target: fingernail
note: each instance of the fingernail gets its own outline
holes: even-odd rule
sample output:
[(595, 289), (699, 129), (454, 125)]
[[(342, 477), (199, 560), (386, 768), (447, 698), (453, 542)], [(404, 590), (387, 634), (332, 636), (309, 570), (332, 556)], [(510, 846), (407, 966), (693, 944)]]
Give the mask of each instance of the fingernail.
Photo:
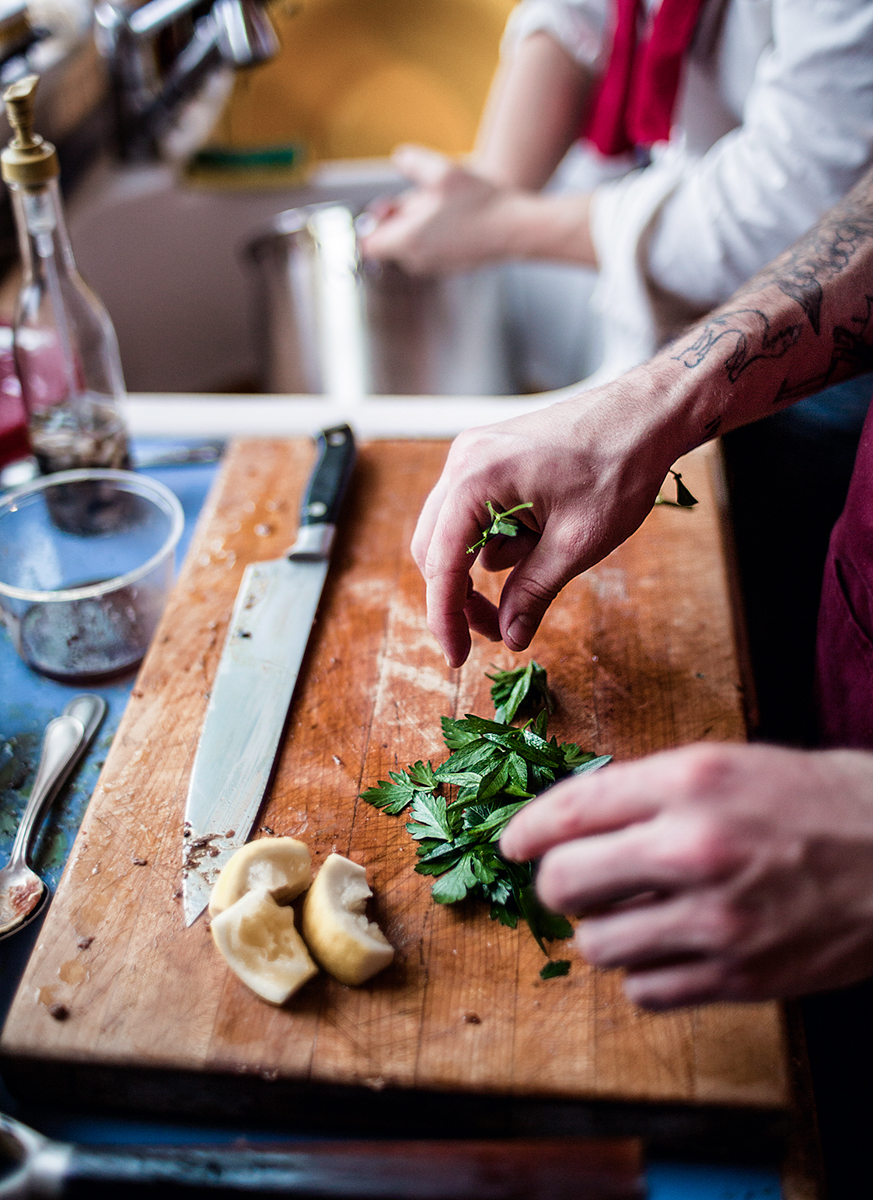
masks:
[(508, 627), (506, 641), (519, 649), (525, 648), (529, 643), (534, 631), (533, 622), (526, 614), (520, 613), (513, 618)]

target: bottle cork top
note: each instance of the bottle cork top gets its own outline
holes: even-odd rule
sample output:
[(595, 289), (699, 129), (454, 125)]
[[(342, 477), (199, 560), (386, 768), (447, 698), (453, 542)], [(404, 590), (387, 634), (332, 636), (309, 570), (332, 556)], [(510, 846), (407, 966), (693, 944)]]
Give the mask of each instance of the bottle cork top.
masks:
[(28, 75), (5, 89), (3, 99), (13, 135), (0, 156), (0, 164), (3, 179), (8, 183), (15, 183), (28, 187), (38, 187), (59, 175), (59, 165), (55, 147), (33, 132), (35, 94), (39, 79), (37, 75)]

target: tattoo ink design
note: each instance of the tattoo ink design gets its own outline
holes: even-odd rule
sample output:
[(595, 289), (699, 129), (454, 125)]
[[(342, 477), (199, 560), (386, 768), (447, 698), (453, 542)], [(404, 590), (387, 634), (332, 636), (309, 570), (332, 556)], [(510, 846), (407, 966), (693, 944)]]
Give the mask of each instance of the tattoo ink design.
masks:
[(832, 335), (832, 353), (825, 370), (814, 376), (807, 376), (792, 384), (784, 378), (773, 401), (774, 405), (790, 403), (826, 388), (836, 381), (869, 372), (873, 369), (873, 347), (870, 342), (871, 317), (873, 317), (873, 296), (865, 295), (866, 312), (862, 315), (853, 316), (851, 320), (858, 329), (852, 329), (842, 325), (835, 325)]
[(821, 311), (823, 292), (821, 284), (813, 277), (805, 281), (787, 278), (775, 281), (782, 292), (799, 304), (804, 311), (814, 331), (818, 335), (820, 331)]
[[(737, 291), (727, 306), (696, 327), (693, 341), (676, 339), (668, 352), (672, 359), (692, 371), (709, 360), (716, 368), (722, 360), (727, 381), (733, 386), (755, 363), (785, 359), (779, 384), (779, 368), (765, 372), (757, 378), (768, 391), (775, 386), (774, 406), (785, 405), (824, 389), (838, 380), (873, 370), (873, 293), (865, 295), (863, 312), (848, 315), (844, 306), (830, 328), (823, 328), (825, 291), (828, 283), (849, 270), (861, 251), (868, 252), (873, 235), (873, 171), (858, 184), (835, 211), (783, 255)], [(760, 294), (773, 287), (798, 306), (802, 315), (798, 321), (783, 313), (772, 319), (766, 315), (767, 300)], [(704, 427), (705, 438), (715, 437), (722, 425), (718, 416)], [(813, 341), (807, 338), (808, 353), (793, 351), (809, 328)]]
[(804, 239), (758, 276), (756, 286), (772, 283), (802, 308), (814, 332), (819, 335), (821, 331), (821, 311), (823, 299), (823, 285), (847, 269), (861, 245), (873, 236), (873, 216), (869, 211), (840, 215), (821, 229), (814, 230)]
[[(720, 313), (707, 323), (695, 341), (671, 357), (689, 369), (697, 368), (725, 338), (735, 338), (733, 351), (725, 362), (725, 368), (730, 382), (734, 383), (749, 366), (760, 360), (780, 358), (799, 341), (803, 326), (795, 323), (772, 332), (769, 318), (758, 309), (746, 308)], [(750, 316), (758, 326), (761, 332), (756, 338), (748, 329)]]

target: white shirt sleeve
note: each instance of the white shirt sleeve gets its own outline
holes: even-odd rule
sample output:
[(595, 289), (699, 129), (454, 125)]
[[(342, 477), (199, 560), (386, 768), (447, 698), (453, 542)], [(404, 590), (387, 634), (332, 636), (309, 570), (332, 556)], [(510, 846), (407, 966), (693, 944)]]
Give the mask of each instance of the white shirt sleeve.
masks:
[[(730, 35), (730, 18), (764, 8), (765, 0), (729, 0), (723, 38), (711, 65), (709, 82), (696, 91), (704, 73), (690, 68), (671, 144), (657, 152), (650, 167), (596, 188), (592, 208), (592, 232), (601, 269), (600, 306), (617, 326), (618, 366), (642, 360), (688, 321), (717, 304), (808, 229), (853, 186), (873, 160), (873, 4), (868, 0), (773, 0), (769, 43), (755, 51), (757, 62), (748, 64), (748, 41)], [(683, 115), (693, 124), (695, 107), (707, 102), (706, 85), (723, 116), (733, 103), (739, 123), (707, 147), (692, 153), (695, 137), (682, 134)]]
[(502, 55), (511, 55), (522, 40), (536, 32), (546, 32), (552, 35), (576, 61), (599, 72), (603, 68), (605, 52), (605, 31), (607, 8), (603, 0), (524, 0), (511, 11), (506, 27), (501, 48)]

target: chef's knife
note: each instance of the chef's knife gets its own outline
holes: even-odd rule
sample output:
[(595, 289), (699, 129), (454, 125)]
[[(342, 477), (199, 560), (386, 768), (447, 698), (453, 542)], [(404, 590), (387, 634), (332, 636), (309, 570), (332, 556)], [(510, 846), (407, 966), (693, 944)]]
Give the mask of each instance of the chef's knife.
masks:
[(186, 800), (183, 857), (183, 900), (186, 926), (191, 924), (204, 909), (221, 868), (236, 849), (246, 842), (264, 795), (322, 591), (341, 503), (354, 465), (355, 442), (349, 425), (324, 430), (318, 437), (318, 459), (303, 499), (297, 540), (282, 559), (249, 564), (243, 575), (212, 689)]

